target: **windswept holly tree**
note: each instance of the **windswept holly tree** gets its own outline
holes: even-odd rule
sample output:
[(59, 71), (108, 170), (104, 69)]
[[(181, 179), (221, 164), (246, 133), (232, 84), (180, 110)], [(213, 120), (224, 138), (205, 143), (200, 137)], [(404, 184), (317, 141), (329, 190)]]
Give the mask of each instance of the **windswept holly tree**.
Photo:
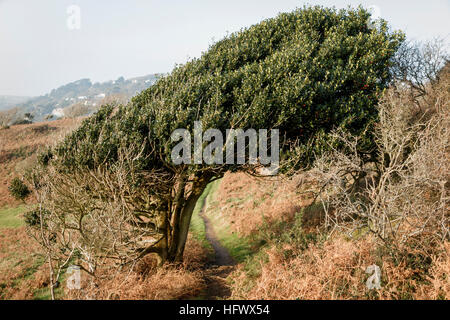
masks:
[(122, 106), (104, 106), (61, 143), (41, 155), (36, 169), (29, 175), (41, 208), (35, 211), (35, 235), (48, 249), (51, 259), (62, 262), (75, 258), (92, 273), (105, 259), (117, 261), (121, 265), (134, 262), (150, 253), (157, 254), (160, 263), (182, 261), (192, 213), (198, 199), (209, 182), (222, 176), (226, 171), (253, 170), (250, 165), (184, 164), (175, 166), (170, 153), (177, 143), (170, 139), (175, 129), (184, 128), (192, 132), (195, 121), (200, 121), (204, 129), (215, 128), (225, 133), (228, 128), (279, 129), (281, 138), (281, 168), (295, 157), (297, 166), (307, 167), (313, 159), (312, 155), (322, 152), (330, 130), (338, 128), (356, 135), (365, 135), (360, 149), (370, 155), (371, 135), (366, 129), (378, 118), (376, 106), (380, 95), (390, 82), (389, 63), (403, 39), (403, 34), (389, 31), (385, 21), (376, 28), (368, 28), (369, 13), (362, 8), (341, 10), (318, 7), (306, 7), (290, 13), (284, 13), (233, 34), (211, 46), (201, 57), (176, 67), (172, 72)]

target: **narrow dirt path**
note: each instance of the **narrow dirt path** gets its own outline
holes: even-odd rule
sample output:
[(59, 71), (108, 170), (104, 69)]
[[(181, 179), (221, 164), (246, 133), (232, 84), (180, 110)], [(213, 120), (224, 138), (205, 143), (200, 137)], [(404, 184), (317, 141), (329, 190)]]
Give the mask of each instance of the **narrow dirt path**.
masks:
[(222, 246), (218, 240), (211, 222), (205, 214), (206, 206), (206, 197), (205, 197), (200, 215), (204, 222), (205, 226), (207, 240), (211, 243), (215, 253), (215, 258), (206, 266), (205, 273), (205, 280), (207, 287), (205, 291), (205, 299), (209, 300), (226, 299), (231, 295), (231, 291), (226, 281), (226, 279), (230, 273), (234, 270), (235, 263), (233, 259), (230, 255), (227, 249)]

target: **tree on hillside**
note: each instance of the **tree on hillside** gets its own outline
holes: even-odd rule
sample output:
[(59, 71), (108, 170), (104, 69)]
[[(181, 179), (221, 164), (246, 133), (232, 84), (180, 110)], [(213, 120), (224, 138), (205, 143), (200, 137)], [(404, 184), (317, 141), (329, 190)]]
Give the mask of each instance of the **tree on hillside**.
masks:
[[(283, 142), (281, 148), (282, 166), (299, 153), (297, 166), (308, 166), (312, 161), (312, 155), (322, 152), (331, 130), (338, 128), (355, 135), (363, 134), (377, 118), (377, 100), (390, 81), (389, 63), (403, 39), (403, 34), (390, 32), (385, 21), (376, 29), (367, 28), (369, 13), (363, 8), (340, 10), (317, 7), (307, 7), (290, 13), (285, 13), (233, 34), (211, 46), (201, 57), (176, 67), (173, 72), (137, 96), (126, 106), (104, 106), (61, 143), (40, 156), (40, 167), (30, 174), (30, 180), (35, 187), (36, 195), (45, 213), (40, 215), (41, 223), (47, 229), (48, 246), (58, 248), (52, 258), (64, 261), (76, 254), (92, 273), (102, 257), (116, 261), (121, 265), (134, 262), (149, 253), (156, 253), (162, 262), (182, 261), (192, 213), (197, 201), (208, 183), (222, 176), (226, 171), (252, 170), (255, 166), (232, 164), (173, 164), (171, 152), (177, 143), (171, 140), (171, 135), (177, 128), (185, 128), (192, 132), (196, 120), (206, 129), (215, 128), (224, 133), (228, 128), (279, 129)], [(360, 153), (371, 155), (371, 136), (368, 132), (361, 141)]]

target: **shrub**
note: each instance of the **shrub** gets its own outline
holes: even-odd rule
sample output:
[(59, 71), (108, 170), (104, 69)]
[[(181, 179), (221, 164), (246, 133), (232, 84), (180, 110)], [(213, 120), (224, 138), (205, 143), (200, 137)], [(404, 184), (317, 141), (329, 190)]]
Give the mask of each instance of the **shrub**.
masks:
[(20, 119), (15, 121), (11, 124), (13, 125), (17, 125), (32, 124), (32, 121), (28, 119)]
[[(41, 212), (42, 214), (43, 215), (47, 215), (47, 217), (50, 213), (50, 212), (44, 209), (40, 210), (39, 209), (35, 209), (25, 213), (24, 216), (24, 220), (26, 225), (30, 227), (33, 227), (40, 226), (41, 220)], [(44, 220), (43, 222), (45, 223), (45, 219), (42, 220)]]
[(26, 184), (20, 179), (16, 177), (12, 181), (8, 189), (10, 193), (15, 199), (24, 201), (23, 200), (30, 194), (30, 191)]
[(117, 108), (106, 106), (83, 124), (79, 130), (69, 137), (55, 150), (66, 166), (80, 166), (92, 168), (105, 161), (112, 162), (117, 161), (117, 148), (122, 143), (138, 145), (145, 141), (143, 153), (153, 156), (140, 158), (141, 167), (147, 169), (171, 166), (171, 151), (176, 142), (171, 142), (170, 134), (177, 128), (192, 129), (194, 120), (200, 120), (204, 128), (216, 128), (224, 132), (229, 128), (279, 128), (288, 148), (295, 140), (302, 154), (300, 164), (307, 165), (313, 161), (313, 152), (319, 152), (327, 145), (322, 142), (333, 128), (342, 127), (353, 134), (360, 134), (377, 116), (376, 107), (380, 93), (386, 88), (391, 78), (389, 71), (390, 61), (403, 39), (402, 33), (389, 33), (387, 23), (382, 23), (379, 30), (367, 29), (369, 13), (362, 9), (348, 10), (338, 10), (319, 7), (310, 7), (283, 14), (231, 35), (215, 44), (199, 58), (175, 68), (171, 74), (161, 79), (154, 85), (133, 98), (130, 105)]

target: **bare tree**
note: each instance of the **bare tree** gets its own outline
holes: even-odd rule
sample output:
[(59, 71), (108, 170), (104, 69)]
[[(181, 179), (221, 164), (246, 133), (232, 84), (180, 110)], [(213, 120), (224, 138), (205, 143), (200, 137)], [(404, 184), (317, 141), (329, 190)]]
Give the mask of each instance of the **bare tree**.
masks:
[(444, 39), (438, 38), (424, 42), (412, 41), (407, 41), (402, 44), (396, 54), (393, 60), (393, 66), (391, 70), (394, 80), (401, 85), (405, 85), (411, 89), (411, 95), (416, 98), (426, 95), (429, 87), (433, 87), (440, 79), (440, 72), (444, 66), (449, 62), (449, 57), (448, 46)]
[(368, 163), (362, 160), (357, 151), (358, 138), (339, 131), (334, 132), (334, 139), (345, 145), (351, 153), (344, 153), (335, 149), (319, 159), (316, 163), (315, 172), (322, 183), (320, 195), (326, 214), (326, 225), (333, 230), (340, 230), (351, 236), (357, 236), (364, 232), (372, 232), (384, 241), (395, 239), (403, 241), (415, 236), (428, 236), (435, 240), (442, 240), (450, 238), (448, 205), (449, 197), (450, 169), (449, 163), (450, 111), (448, 101), (448, 80), (436, 88), (437, 94), (445, 95), (436, 100), (435, 112), (431, 118), (427, 118), (424, 113), (419, 119), (406, 89), (401, 93), (392, 89), (388, 91), (379, 108), (380, 120), (376, 129), (376, 139), (379, 152), (379, 161), (375, 163)]

